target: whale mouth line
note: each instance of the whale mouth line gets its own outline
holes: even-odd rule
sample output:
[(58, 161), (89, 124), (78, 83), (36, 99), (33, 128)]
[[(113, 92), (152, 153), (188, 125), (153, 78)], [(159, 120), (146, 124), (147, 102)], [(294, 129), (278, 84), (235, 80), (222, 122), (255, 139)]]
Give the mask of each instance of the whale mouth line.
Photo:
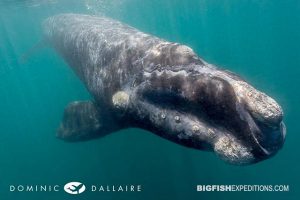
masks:
[[(174, 108), (162, 107), (155, 104), (150, 103), (146, 101), (147, 108), (153, 111), (153, 115), (158, 114), (158, 120), (164, 121), (160, 124), (164, 127), (159, 131), (171, 131), (173, 135), (176, 135), (176, 138), (168, 138), (178, 143), (183, 144), (188, 147), (190, 147), (213, 152), (220, 158), (225, 161), (231, 164), (238, 165), (245, 165), (251, 163), (255, 163), (255, 156), (252, 151), (253, 147), (244, 144), (245, 142), (237, 138), (235, 133), (219, 125), (211, 123), (208, 118), (198, 118), (200, 117), (187, 112), (181, 112)], [(151, 108), (155, 107), (156, 109)], [(164, 133), (160, 133), (159, 135)]]
[[(268, 158), (276, 154), (276, 153), (282, 146), (285, 135), (285, 124), (281, 121), (279, 125), (272, 125), (260, 121), (255, 118), (243, 107), (239, 112), (243, 119), (239, 122), (247, 126), (249, 130), (237, 130), (229, 126), (228, 125), (226, 120), (230, 120), (230, 118), (224, 119), (224, 121), (214, 119), (215, 116), (209, 116), (199, 104), (195, 105), (188, 100), (175, 93), (169, 93), (158, 91), (149, 91), (143, 91), (141, 100), (156, 108), (152, 111), (155, 112), (163, 113), (165, 118), (168, 114), (174, 120), (170, 126), (177, 127), (182, 123), (182, 127), (177, 130), (171, 130), (181, 132), (178, 136), (181, 141), (190, 139), (189, 135), (193, 135), (193, 124), (201, 130), (198, 136), (202, 141), (198, 141), (202, 145), (197, 145), (193, 141), (191, 145), (188, 141), (186, 146), (191, 146), (205, 150), (211, 151), (212, 150), (222, 159), (232, 164), (242, 165), (257, 162)], [(272, 133), (278, 131), (277, 138), (272, 138)], [(180, 118), (181, 122), (176, 122), (176, 116)], [(205, 125), (206, 129), (203, 128)], [(235, 123), (234, 125), (238, 127)]]
[(259, 146), (260, 150), (268, 156), (273, 156), (277, 151), (277, 150), (281, 149), (285, 140), (286, 132), (286, 128), (284, 122), (282, 121), (275, 125), (269, 125), (271, 124), (261, 122), (256, 120), (255, 122), (259, 130), (259, 137), (254, 134), (253, 135)]

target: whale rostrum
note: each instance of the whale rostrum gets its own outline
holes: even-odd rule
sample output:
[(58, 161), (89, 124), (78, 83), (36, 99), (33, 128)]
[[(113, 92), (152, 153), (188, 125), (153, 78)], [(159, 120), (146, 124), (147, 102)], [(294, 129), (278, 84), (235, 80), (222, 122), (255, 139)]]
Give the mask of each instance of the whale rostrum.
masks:
[(145, 129), (173, 142), (189, 147), (202, 150), (213, 151), (222, 159), (232, 164), (237, 164), (241, 165), (255, 163), (273, 156), (283, 145), (285, 138), (285, 128), (282, 109), (272, 98), (257, 90), (240, 77), (231, 72), (220, 69), (213, 65), (209, 64), (195, 54), (193, 50), (187, 46), (161, 39), (142, 32), (130, 26), (115, 20), (105, 17), (74, 14), (61, 14), (46, 19), (43, 24), (43, 30), (45, 39), (71, 67), (84, 84), (94, 100), (73, 102), (67, 106), (57, 136), (65, 141), (78, 141), (101, 137), (121, 129), (133, 127)]

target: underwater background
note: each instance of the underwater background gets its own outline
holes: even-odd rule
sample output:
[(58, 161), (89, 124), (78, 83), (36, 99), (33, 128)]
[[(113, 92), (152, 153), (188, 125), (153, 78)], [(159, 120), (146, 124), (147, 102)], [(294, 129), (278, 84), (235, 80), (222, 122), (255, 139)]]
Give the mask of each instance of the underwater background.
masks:
[[(0, 200), (31, 199), (170, 199), (174, 200), (187, 199), (300, 199), (300, 136), (299, 129), (300, 95), (300, 1), (295, 0), (132, 0), (0, 0)], [(249, 166), (233, 166), (225, 163), (212, 153), (190, 149), (170, 142), (148, 132), (138, 129), (123, 130), (100, 139), (84, 142), (68, 143), (55, 138), (56, 131), (60, 123), (65, 106), (72, 101), (91, 99), (84, 86), (63, 60), (54, 50), (46, 46), (40, 48), (24, 61), (21, 56), (42, 40), (41, 22), (51, 15), (68, 12), (106, 15), (126, 23), (144, 32), (152, 34), (170, 41), (182, 43), (192, 47), (197, 54), (208, 62), (221, 66), (240, 75), (254, 86), (277, 100), (284, 110), (287, 136), (283, 149), (271, 159)], [(64, 192), (9, 192), (9, 185), (64, 184), (71, 181), (78, 181), (88, 184), (100, 185), (141, 184), (144, 191), (138, 193), (86, 192), (76, 196), (72, 196)], [(289, 185), (290, 192), (196, 192), (196, 186), (204, 184), (256, 184)]]

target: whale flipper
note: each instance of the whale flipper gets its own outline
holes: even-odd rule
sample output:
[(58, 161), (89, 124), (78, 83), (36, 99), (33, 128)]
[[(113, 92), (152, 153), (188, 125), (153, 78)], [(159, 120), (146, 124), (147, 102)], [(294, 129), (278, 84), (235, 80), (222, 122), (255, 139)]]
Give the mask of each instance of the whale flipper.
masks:
[(112, 129), (104, 125), (106, 120), (105, 121), (104, 116), (101, 116), (101, 109), (91, 101), (76, 101), (69, 104), (65, 109), (62, 122), (59, 128), (57, 133), (57, 137), (61, 138), (68, 141), (72, 141), (87, 140), (98, 137), (103, 136), (113, 131)]

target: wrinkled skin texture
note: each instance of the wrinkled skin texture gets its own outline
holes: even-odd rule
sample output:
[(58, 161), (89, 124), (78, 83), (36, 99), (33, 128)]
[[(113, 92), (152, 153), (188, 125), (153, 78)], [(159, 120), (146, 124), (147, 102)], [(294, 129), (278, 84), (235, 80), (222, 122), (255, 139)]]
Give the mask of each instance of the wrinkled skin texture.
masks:
[(165, 41), (161, 39), (141, 32), (125, 24), (108, 18), (73, 14), (63, 14), (46, 19), (43, 25), (44, 34), (47, 41), (65, 60), (77, 74), (93, 97), (95, 101), (79, 102), (73, 102), (66, 108), (63, 120), (57, 134), (59, 138), (69, 141), (80, 141), (100, 137), (123, 128), (136, 127), (148, 130), (166, 139), (188, 147), (204, 150), (213, 151), (222, 159), (230, 163), (243, 165), (257, 162), (273, 156), (283, 145), (285, 136), (285, 127), (282, 121), (283, 112), (280, 106), (271, 98), (254, 88), (235, 74), (228, 71), (221, 70), (205, 62), (200, 58), (187, 46)]

